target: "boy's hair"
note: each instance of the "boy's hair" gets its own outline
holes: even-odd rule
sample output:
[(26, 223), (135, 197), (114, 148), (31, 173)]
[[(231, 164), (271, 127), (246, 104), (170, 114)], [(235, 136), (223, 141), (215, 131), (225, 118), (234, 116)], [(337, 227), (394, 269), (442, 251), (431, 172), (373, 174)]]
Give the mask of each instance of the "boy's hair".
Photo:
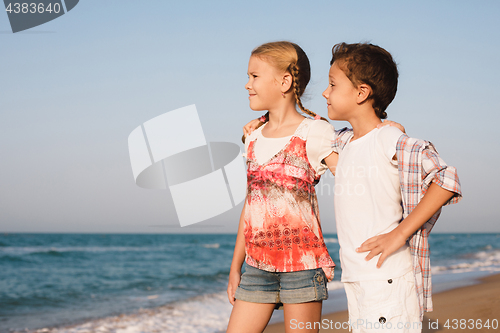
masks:
[(271, 42), (260, 45), (252, 51), (251, 56), (256, 56), (268, 62), (281, 72), (288, 72), (292, 75), (293, 79), (292, 87), (294, 92), (296, 103), (303, 112), (314, 118), (317, 115), (303, 106), (300, 98), (303, 94), (310, 79), (311, 73), (309, 60), (305, 52), (297, 44), (286, 41), (279, 41), (275, 42)]
[(398, 73), (397, 66), (389, 52), (378, 46), (367, 43), (357, 43), (353, 44), (339, 43), (332, 48), (332, 55), (331, 66), (335, 62), (353, 84), (356, 87), (363, 83), (369, 85), (373, 91), (368, 98), (373, 100), (373, 107), (377, 116), (381, 119), (387, 118), (387, 114), (385, 111), (396, 95), (398, 80)]

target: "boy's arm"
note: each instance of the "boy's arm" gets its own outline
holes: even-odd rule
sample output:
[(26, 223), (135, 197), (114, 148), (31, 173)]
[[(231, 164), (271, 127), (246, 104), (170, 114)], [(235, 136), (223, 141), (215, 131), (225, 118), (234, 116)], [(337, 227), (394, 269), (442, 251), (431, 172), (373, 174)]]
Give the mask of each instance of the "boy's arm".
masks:
[(258, 119), (254, 119), (247, 123), (243, 128), (243, 133), (244, 137), (246, 137), (251, 134), (254, 130), (258, 128), (260, 123), (261, 123), (260, 118)]
[[(251, 134), (254, 130), (258, 128), (260, 123), (261, 123), (260, 118), (258, 119), (254, 119), (247, 123), (243, 128), (243, 136), (246, 137)], [(400, 124), (396, 122), (389, 120), (385, 120), (377, 126), (377, 128), (381, 128), (381, 127), (389, 125), (390, 126), (396, 127), (402, 131), (404, 133), (406, 133), (404, 127)]]
[(245, 248), (244, 225), (245, 206), (244, 204), (240, 218), (237, 236), (231, 265), (227, 290), (228, 298), (230, 303), (234, 305), (235, 298), (234, 298), (236, 290), (239, 285), (241, 278), (241, 268), (245, 259)]
[(426, 193), (412, 212), (391, 232), (373, 237), (364, 242), (360, 247), (356, 249), (356, 252), (365, 252), (370, 251), (365, 260), (370, 260), (377, 255), (381, 254), (376, 267), (380, 268), (385, 259), (391, 254), (403, 246), (408, 238), (431, 218), (455, 193), (447, 190), (432, 182)]

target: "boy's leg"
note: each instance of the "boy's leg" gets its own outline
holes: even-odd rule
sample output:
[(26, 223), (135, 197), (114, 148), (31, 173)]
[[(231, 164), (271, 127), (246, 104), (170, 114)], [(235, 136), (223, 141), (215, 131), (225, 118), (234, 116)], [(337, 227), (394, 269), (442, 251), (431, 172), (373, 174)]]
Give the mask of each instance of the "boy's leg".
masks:
[(316, 301), (312, 302), (295, 304), (283, 304), (285, 327), (285, 333), (293, 333), (315, 333), (319, 331), (321, 322), (322, 301)]
[(269, 321), (275, 307), (275, 303), (255, 303), (243, 301), (237, 299), (233, 307), (226, 333), (262, 333)]
[(409, 272), (403, 276), (392, 279), (377, 281), (365, 281), (344, 283), (346, 294), (348, 299), (349, 317), (353, 333), (369, 333), (373, 332), (382, 333), (388, 332), (409, 333), (420, 333), (422, 328), (417, 296), (414, 284), (413, 272)]

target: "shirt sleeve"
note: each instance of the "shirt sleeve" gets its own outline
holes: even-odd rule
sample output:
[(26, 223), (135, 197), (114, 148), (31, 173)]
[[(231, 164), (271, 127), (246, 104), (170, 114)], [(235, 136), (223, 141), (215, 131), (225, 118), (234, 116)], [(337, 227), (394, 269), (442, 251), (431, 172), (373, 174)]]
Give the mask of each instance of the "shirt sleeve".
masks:
[(380, 129), (380, 134), (379, 136), (384, 155), (392, 164), (397, 166), (397, 160), (392, 159), (396, 154), (396, 148), (399, 138), (404, 134), (401, 130), (393, 126), (386, 125)]
[(322, 160), (333, 152), (332, 143), (335, 136), (334, 126), (322, 120), (315, 120), (311, 123), (311, 127), (309, 130), (306, 145), (307, 156), (312, 167), (313, 167), (317, 174), (322, 175), (327, 170), (327, 166)]
[(426, 188), (430, 186), (431, 182), (435, 182), (439, 186), (449, 191), (455, 193), (443, 206), (456, 203), (460, 201), (462, 197), (461, 187), (456, 168), (448, 165), (443, 161), (432, 144), (428, 143), (422, 152), (422, 161), (423, 181)]

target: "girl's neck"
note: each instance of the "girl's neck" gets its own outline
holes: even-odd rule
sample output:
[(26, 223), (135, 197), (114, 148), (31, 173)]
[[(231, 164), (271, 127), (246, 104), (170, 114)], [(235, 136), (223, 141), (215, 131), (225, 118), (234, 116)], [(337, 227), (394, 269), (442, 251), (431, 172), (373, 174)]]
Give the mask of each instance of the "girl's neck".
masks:
[(263, 129), (263, 135), (266, 137), (283, 137), (288, 136), (293, 134), (298, 126), (305, 118), (297, 112), (295, 106), (286, 108), (269, 110), (269, 120), (267, 124)]
[(291, 125), (301, 121), (305, 118), (297, 112), (294, 105), (283, 108), (269, 110), (269, 121), (267, 127), (278, 128)]

